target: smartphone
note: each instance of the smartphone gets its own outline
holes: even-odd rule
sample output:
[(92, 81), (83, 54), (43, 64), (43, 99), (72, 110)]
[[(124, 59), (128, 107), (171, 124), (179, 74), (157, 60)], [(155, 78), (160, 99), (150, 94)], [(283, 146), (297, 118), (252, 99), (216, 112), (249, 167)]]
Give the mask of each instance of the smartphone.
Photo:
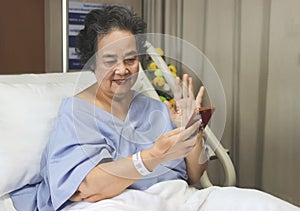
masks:
[(204, 107), (196, 108), (194, 112), (188, 122), (184, 129), (186, 129), (195, 123), (195, 122), (200, 121), (201, 121), (201, 124), (199, 129), (204, 129), (208, 123), (212, 115), (215, 110), (215, 108), (210, 106), (208, 106)]

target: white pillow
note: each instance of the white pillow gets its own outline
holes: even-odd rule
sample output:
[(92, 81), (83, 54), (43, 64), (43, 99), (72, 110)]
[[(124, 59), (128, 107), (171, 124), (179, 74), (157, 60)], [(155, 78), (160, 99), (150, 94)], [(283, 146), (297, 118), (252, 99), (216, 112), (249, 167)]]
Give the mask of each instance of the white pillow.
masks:
[(63, 98), (73, 95), (94, 82), (94, 76), (90, 73), (69, 73), (67, 74), (60, 73), (56, 74), (31, 74), (11, 76), (0, 76), (0, 197), (27, 184), (34, 179), (39, 172), (40, 168), (40, 161), (43, 150), (48, 140), (48, 137), (57, 114), (58, 109)]

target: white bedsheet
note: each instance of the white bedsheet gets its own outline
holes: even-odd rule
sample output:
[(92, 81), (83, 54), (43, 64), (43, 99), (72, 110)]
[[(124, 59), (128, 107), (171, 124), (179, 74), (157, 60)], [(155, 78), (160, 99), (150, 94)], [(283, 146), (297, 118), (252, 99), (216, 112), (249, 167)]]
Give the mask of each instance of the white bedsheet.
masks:
[(16, 211), (16, 210), (13, 205), (13, 203), (9, 195), (10, 194), (6, 194), (0, 197), (0, 211)]
[(212, 187), (201, 190), (189, 187), (183, 180), (174, 180), (159, 183), (154, 185), (145, 191), (131, 190), (127, 190), (118, 196), (111, 199), (103, 200), (96, 203), (80, 202), (69, 205), (63, 210), (83, 210), (94, 211), (98, 210), (119, 211), (187, 211), (199, 211), (197, 210), (214, 211), (218, 210), (227, 211), (242, 211), (246, 210), (253, 211), (299, 211), (299, 208), (280, 199), (265, 193), (251, 189), (243, 189), (232, 187)]
[[(62, 209), (65, 211), (73, 211), (77, 210), (92, 211), (104, 210), (107, 211), (200, 211), (214, 211), (218, 210), (227, 211), (300, 211), (300, 208), (286, 202), (269, 194), (259, 191), (251, 189), (242, 189), (234, 187), (212, 187), (201, 190), (189, 187), (183, 180), (174, 180), (158, 183), (144, 191), (134, 190), (127, 190), (118, 196), (111, 199), (104, 200), (94, 203), (83, 202), (73, 203)], [(14, 206), (8, 194), (0, 198), (0, 211), (15, 211)]]

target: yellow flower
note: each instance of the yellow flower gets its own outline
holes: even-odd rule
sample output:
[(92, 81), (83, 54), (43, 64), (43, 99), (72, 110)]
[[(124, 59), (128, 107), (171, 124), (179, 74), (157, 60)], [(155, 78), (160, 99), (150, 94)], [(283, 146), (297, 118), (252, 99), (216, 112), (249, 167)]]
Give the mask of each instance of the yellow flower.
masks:
[(165, 85), (165, 81), (163, 77), (155, 77), (152, 82), (153, 82), (154, 85), (158, 87), (163, 87)]
[(153, 71), (158, 69), (158, 67), (155, 62), (151, 62), (148, 66), (148, 70), (152, 70)]
[(161, 56), (165, 55), (164, 54), (164, 51), (160, 48), (156, 48), (157, 53)]
[(170, 65), (168, 66), (173, 76), (176, 77), (177, 75), (177, 70), (175, 66), (174, 65)]

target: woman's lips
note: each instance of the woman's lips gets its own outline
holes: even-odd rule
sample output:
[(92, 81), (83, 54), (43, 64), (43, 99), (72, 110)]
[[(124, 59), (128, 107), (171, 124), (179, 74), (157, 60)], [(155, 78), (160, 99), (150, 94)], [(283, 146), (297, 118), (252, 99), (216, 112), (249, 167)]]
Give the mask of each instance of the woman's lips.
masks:
[(116, 79), (112, 81), (114, 82), (118, 85), (122, 85), (126, 83), (129, 79)]

